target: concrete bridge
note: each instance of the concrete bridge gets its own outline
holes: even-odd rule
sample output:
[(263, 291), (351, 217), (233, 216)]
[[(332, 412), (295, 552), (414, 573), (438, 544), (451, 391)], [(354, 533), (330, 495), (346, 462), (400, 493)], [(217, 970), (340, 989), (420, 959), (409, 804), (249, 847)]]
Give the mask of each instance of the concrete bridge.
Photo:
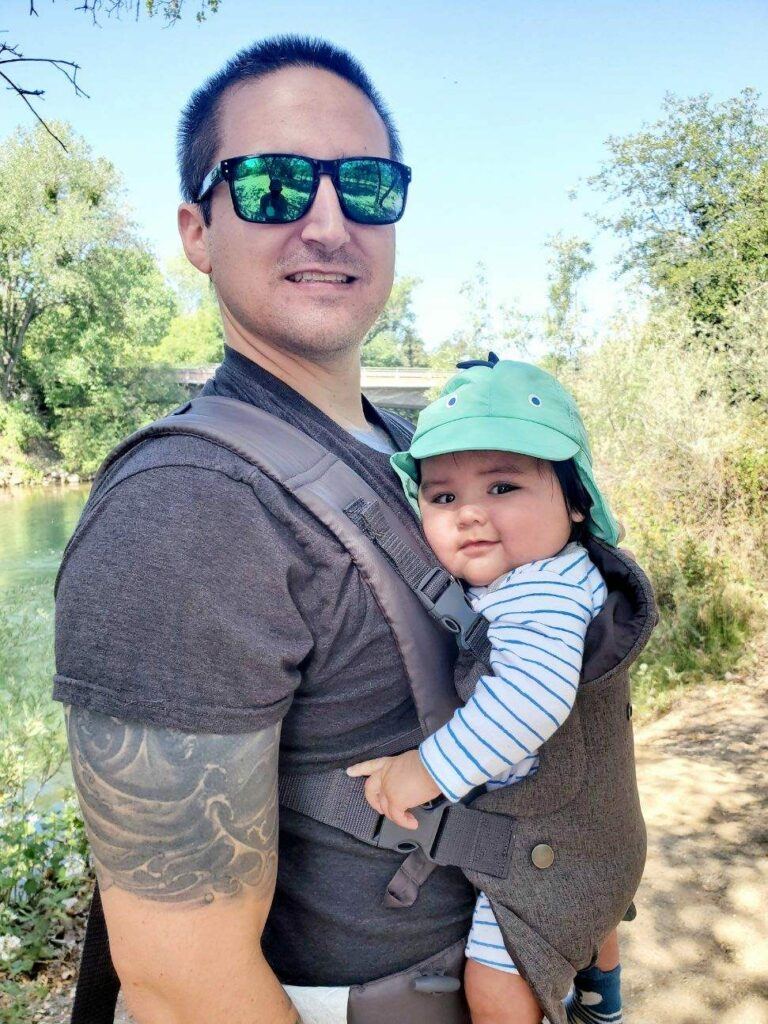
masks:
[[(370, 401), (379, 406), (386, 408), (420, 410), (428, 403), (427, 395), (433, 389), (443, 383), (452, 375), (452, 371), (443, 371), (417, 367), (362, 367), (361, 384), (363, 392)], [(177, 380), (191, 392), (196, 392), (215, 371), (216, 364), (201, 367), (177, 369)]]

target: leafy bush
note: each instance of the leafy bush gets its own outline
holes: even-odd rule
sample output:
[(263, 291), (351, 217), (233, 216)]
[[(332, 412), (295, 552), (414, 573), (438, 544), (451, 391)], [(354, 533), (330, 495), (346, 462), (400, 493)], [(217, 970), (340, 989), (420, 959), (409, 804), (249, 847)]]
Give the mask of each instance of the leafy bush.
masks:
[(84, 911), (91, 888), (91, 877), (87, 865), (88, 848), (80, 812), (73, 797), (69, 797), (39, 815), (18, 804), (8, 804), (0, 813), (4, 842), (0, 852), (0, 976), (13, 977), (34, 971), (42, 962), (60, 955), (75, 944), (73, 918)]
[(768, 570), (768, 475), (768, 420), (760, 405), (744, 395), (736, 399), (733, 384), (734, 348), (729, 348), (727, 331), (716, 344), (701, 346), (689, 321), (677, 308), (658, 309), (645, 323), (617, 322), (602, 346), (566, 371), (565, 383), (576, 393), (595, 448), (597, 476), (627, 532), (624, 544), (635, 552), (654, 584), (662, 619), (635, 673), (639, 704), (662, 709), (678, 686), (708, 676), (735, 670), (745, 654), (747, 642), (764, 618), (765, 575)]
[(66, 749), (60, 707), (50, 700), (52, 665), (52, 612), (47, 585), (38, 591), (6, 589), (0, 614), (0, 829), (3, 839), (0, 852), (0, 1010), (10, 1015), (21, 996), (14, 995), (18, 980), (74, 944), (74, 919), (83, 909), (91, 880), (86, 864), (86, 843), (83, 825), (73, 794), (69, 775), (64, 766)]
[(32, 463), (27, 456), (37, 443), (45, 438), (45, 428), (38, 418), (29, 411), (21, 401), (5, 401), (0, 398), (0, 483), (4, 476), (16, 483), (27, 483), (34, 482), (42, 476), (41, 470)]

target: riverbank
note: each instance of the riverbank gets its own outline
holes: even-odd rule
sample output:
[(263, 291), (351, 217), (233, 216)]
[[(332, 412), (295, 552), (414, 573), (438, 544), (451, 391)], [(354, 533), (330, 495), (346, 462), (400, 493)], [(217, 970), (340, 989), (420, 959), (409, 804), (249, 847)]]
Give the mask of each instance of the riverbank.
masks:
[(0, 493), (13, 493), (21, 488), (71, 485), (78, 485), (91, 479), (90, 477), (68, 472), (59, 465), (32, 463), (13, 464), (0, 462)]

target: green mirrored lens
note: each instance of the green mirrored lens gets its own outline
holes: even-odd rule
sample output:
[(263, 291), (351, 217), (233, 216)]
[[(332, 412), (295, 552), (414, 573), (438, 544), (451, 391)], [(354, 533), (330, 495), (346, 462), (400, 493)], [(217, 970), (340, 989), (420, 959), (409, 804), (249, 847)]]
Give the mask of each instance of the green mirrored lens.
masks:
[(252, 157), (237, 164), (232, 177), (232, 185), (236, 203), (241, 216), (251, 221), (262, 223), (285, 223), (299, 219), (306, 211), (313, 186), (313, 173), (311, 164), (302, 158), (273, 156), (269, 157)]
[(399, 167), (387, 161), (374, 159), (354, 159), (342, 161), (339, 170), (339, 180), (347, 216), (360, 223), (381, 224), (395, 222), (402, 214), (405, 198), (406, 184)]

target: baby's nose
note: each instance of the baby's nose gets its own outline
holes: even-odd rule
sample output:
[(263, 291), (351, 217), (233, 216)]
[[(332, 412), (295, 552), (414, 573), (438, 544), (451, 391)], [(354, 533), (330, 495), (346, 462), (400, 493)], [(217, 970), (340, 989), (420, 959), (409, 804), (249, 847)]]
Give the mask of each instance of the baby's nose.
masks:
[(458, 519), (461, 524), (469, 524), (484, 521), (486, 517), (485, 512), (481, 505), (471, 504), (463, 504), (459, 510)]

